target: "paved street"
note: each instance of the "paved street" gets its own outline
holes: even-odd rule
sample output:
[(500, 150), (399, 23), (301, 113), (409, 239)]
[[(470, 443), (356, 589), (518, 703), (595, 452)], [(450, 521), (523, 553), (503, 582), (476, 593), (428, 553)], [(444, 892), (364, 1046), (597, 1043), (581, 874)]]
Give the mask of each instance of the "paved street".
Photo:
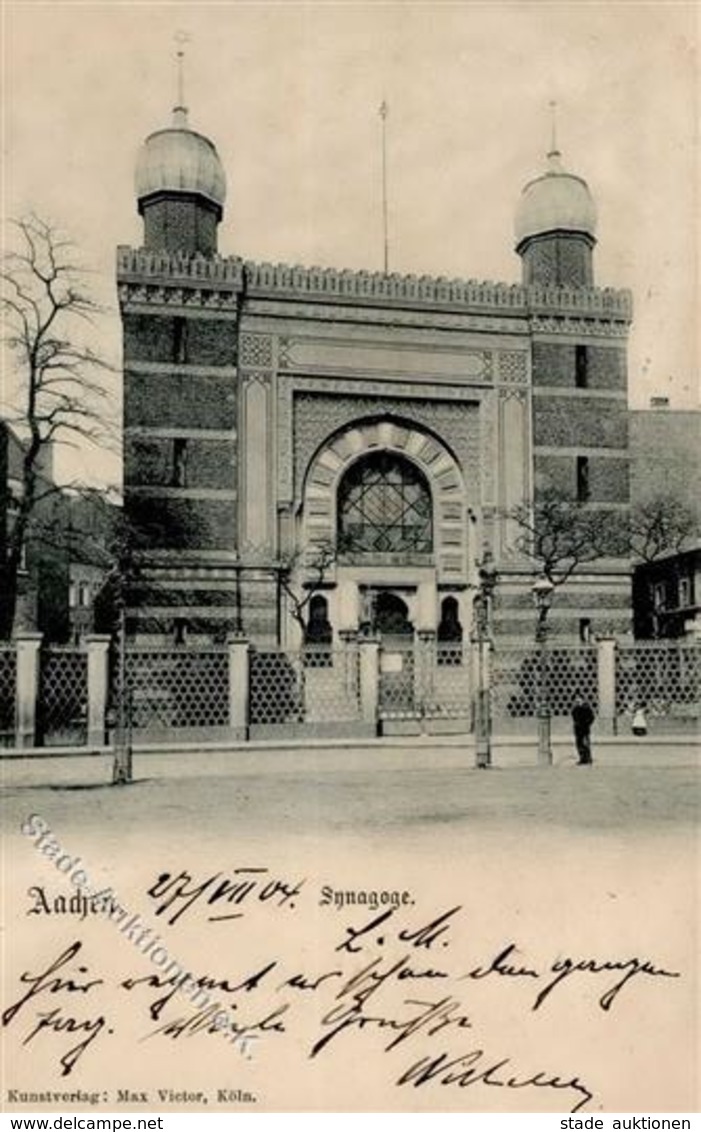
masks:
[(576, 766), (569, 744), (556, 745), (554, 767), (538, 767), (533, 746), (496, 747), (490, 771), (475, 771), (473, 750), (458, 741), (434, 747), (429, 740), (400, 746), (264, 748), (134, 754), (134, 784), (122, 789), (110, 787), (111, 761), (108, 755), (4, 760), (0, 771), (6, 796), (4, 809), (11, 823), (20, 822), (28, 812), (37, 811), (67, 830), (118, 832), (184, 830), (196, 823), (203, 838), (216, 838), (232, 826), (255, 833), (276, 831), (289, 837), (330, 834), (377, 836), (400, 839), (408, 832), (420, 838), (508, 829), (591, 831), (678, 831), (699, 816), (699, 748), (687, 743), (667, 744), (600, 743), (595, 749), (596, 764), (590, 769)]

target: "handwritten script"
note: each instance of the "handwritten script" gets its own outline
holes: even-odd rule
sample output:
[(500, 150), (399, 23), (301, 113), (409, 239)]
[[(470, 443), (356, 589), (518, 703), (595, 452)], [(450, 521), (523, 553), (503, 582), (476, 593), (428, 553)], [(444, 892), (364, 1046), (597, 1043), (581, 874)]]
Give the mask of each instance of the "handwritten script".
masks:
[[(471, 920), (462, 904), (426, 910), (405, 895), (384, 905), (376, 896), (371, 907), (345, 902), (343, 910), (320, 911), (319, 891), (304, 878), (273, 876), (266, 867), (252, 866), (196, 878), (184, 869), (160, 872), (146, 890), (151, 912), (173, 937), (196, 916), (222, 958), (216, 971), (169, 971), (121, 949), (116, 957), (125, 969), (101, 971), (87, 943), (69, 923), (61, 926), (70, 936), (43, 961), (22, 972), (1, 1021), (30, 1050), (42, 1046), (60, 1078), (83, 1072), (97, 1047), (118, 1046), (125, 1005), (145, 1052), (155, 1043), (185, 1043), (194, 1039), (221, 1042), (223, 1036), (254, 1048), (259, 1041), (273, 1057), (276, 1043), (291, 1041), (312, 1074), (334, 1056), (379, 1059), (391, 1089), (529, 1090), (551, 1099), (552, 1109), (578, 1112), (598, 1100), (596, 1082), (569, 1059), (565, 1042), (555, 1043), (557, 1061), (542, 1063), (532, 1047), (511, 1040), (508, 1026), (496, 1032), (486, 1009), (521, 1019), (520, 1028), (558, 1007), (610, 1018), (624, 996), (662, 992), (682, 976), (646, 955), (557, 954), (530, 957), (516, 939), (506, 938), (486, 954), (470, 954)], [(299, 933), (287, 942), (281, 917), (301, 918), (316, 940), (311, 951), (298, 948)], [(240, 945), (255, 928), (256, 960), (236, 958), (251, 952)], [(212, 993), (225, 1008), (226, 1025), (211, 1002)], [(186, 979), (194, 991), (186, 1001), (180, 992)], [(270, 917), (269, 930), (261, 930), (260, 916)], [(315, 955), (313, 966), (301, 960), (302, 953)]]

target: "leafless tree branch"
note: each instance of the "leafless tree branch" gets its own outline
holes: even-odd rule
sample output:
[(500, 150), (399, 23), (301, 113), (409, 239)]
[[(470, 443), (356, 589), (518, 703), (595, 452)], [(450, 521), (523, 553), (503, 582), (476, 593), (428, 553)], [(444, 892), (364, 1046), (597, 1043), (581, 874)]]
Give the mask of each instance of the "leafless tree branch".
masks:
[(108, 401), (108, 390), (100, 383), (99, 375), (112, 369), (90, 346), (81, 342), (74, 333), (81, 322), (101, 312), (83, 285), (83, 273), (75, 260), (73, 244), (61, 236), (53, 225), (33, 214), (13, 222), (20, 246), (6, 253), (0, 273), (0, 298), (7, 325), (6, 344), (16, 363), (22, 397), (17, 420), (22, 436), (21, 490), (13, 508), (13, 520), (8, 533), (5, 561), (0, 563), (2, 587), (9, 598), (3, 605), (0, 635), (7, 636), (12, 629), (17, 592), (17, 578), (29, 538), (36, 538), (42, 518), (40, 512), (49, 499), (43, 474), (44, 450), (60, 436), (66, 443), (86, 442), (100, 446), (109, 440), (113, 427), (104, 418), (101, 405)]
[(608, 555), (621, 553), (621, 546), (614, 545), (609, 524), (599, 515), (557, 489), (549, 488), (540, 492), (533, 504), (524, 503), (512, 509), (508, 514), (520, 529), (516, 548), (556, 587), (562, 587), (581, 566)]
[(289, 601), (291, 614), (304, 634), (307, 627), (306, 615), (312, 599), (325, 582), (329, 571), (338, 556), (336, 546), (324, 543), (311, 554), (300, 550), (283, 557), (280, 561), (280, 585)]
[(632, 509), (628, 533), (631, 556), (643, 562), (652, 562), (664, 554), (680, 552), (689, 539), (698, 532), (699, 524), (690, 506), (669, 494), (660, 494)]

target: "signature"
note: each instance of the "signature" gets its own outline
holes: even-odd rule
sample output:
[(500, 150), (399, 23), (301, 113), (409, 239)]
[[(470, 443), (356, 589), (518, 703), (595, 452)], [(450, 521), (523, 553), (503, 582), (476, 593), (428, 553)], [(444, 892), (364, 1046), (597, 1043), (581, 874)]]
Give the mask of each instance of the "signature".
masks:
[(479, 1084), (486, 1086), (511, 1089), (540, 1088), (572, 1091), (579, 1095), (579, 1099), (570, 1110), (574, 1114), (595, 1098), (594, 1094), (576, 1075), (566, 1079), (543, 1071), (522, 1075), (505, 1068), (513, 1063), (509, 1056), (494, 1060), (481, 1049), (475, 1049), (466, 1053), (453, 1056), (444, 1052), (434, 1056), (430, 1055), (422, 1057), (401, 1074), (396, 1083), (400, 1086), (409, 1084), (417, 1088), (430, 1083), (461, 1088)]

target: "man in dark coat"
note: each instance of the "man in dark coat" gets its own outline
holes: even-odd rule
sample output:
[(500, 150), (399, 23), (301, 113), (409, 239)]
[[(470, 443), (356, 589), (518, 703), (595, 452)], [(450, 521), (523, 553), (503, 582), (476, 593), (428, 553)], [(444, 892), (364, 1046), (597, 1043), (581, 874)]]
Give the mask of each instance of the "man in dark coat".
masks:
[(584, 700), (582, 696), (579, 695), (575, 698), (571, 713), (573, 722), (574, 734), (578, 755), (578, 765), (592, 765), (591, 744), (591, 729), (595, 716), (590, 704)]

